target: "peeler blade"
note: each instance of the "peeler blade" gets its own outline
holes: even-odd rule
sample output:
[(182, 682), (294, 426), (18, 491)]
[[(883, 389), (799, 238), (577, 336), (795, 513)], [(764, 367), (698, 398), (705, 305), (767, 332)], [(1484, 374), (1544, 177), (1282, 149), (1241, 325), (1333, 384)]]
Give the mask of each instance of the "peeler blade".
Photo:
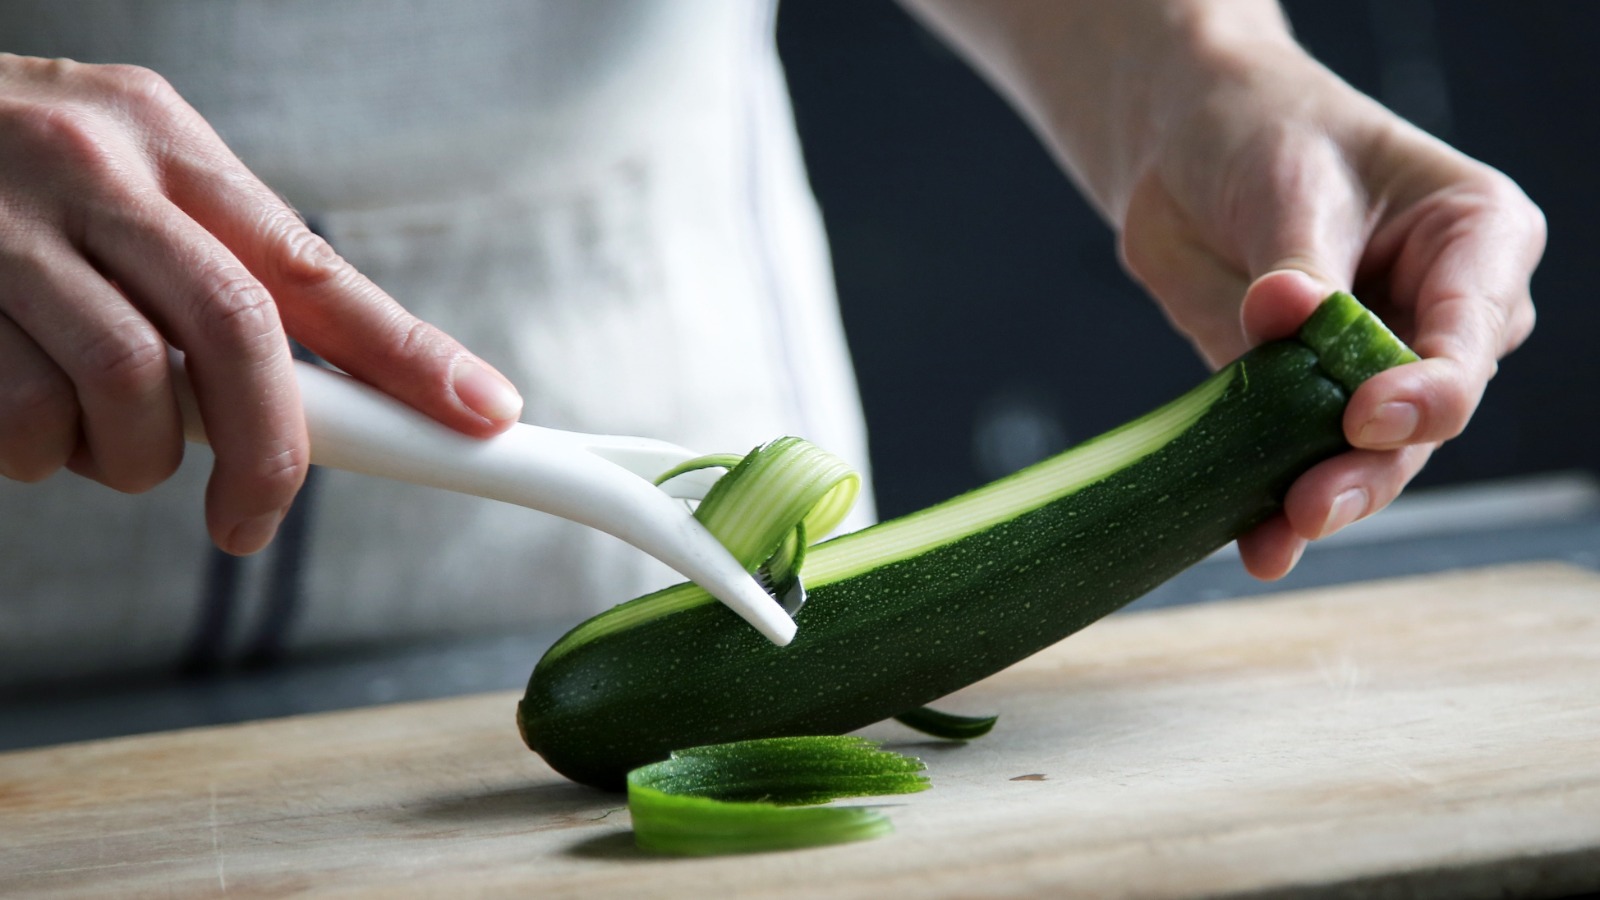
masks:
[(804, 605), (808, 597), (801, 578), (797, 575), (792, 578), (787, 586), (781, 590), (774, 584), (770, 571), (763, 565), (756, 571), (756, 580), (792, 619)]

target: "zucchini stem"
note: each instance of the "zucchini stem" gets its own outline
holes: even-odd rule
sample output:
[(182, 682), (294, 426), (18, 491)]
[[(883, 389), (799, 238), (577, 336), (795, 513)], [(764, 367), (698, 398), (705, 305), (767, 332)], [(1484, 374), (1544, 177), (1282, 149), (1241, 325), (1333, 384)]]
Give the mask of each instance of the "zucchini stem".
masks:
[(1324, 300), (1299, 331), (1297, 338), (1317, 354), (1319, 365), (1328, 376), (1352, 393), (1366, 380), (1385, 369), (1419, 360), (1418, 355), (1408, 347), (1380, 320), (1368, 312), (1350, 293), (1336, 292)]

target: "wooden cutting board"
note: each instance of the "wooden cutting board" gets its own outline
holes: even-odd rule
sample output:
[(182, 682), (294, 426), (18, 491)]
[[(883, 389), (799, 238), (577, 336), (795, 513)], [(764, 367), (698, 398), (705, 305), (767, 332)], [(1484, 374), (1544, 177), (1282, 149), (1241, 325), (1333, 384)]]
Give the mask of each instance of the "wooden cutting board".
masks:
[(870, 732), (926, 759), (934, 789), (890, 802), (897, 833), (868, 843), (795, 852), (693, 860), (652, 857), (635, 851), (620, 798), (564, 782), (521, 746), (512, 723), (514, 696), (502, 694), (132, 738), (0, 755), (0, 896), (199, 896), (297, 893), (555, 896), (1004, 896), (1163, 897), (1264, 895), (1426, 897), (1545, 896), (1600, 890), (1600, 575), (1551, 565), (1499, 568), (1114, 617), (942, 704), (953, 711), (1001, 714), (993, 735), (967, 745), (931, 743), (889, 725)]

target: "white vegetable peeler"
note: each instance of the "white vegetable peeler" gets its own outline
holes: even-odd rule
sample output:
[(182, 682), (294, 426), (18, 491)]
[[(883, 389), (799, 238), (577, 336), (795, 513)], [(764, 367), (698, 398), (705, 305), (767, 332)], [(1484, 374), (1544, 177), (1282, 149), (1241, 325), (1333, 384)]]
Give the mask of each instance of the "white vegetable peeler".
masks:
[[(655, 557), (707, 590), (778, 646), (788, 645), (797, 630), (791, 615), (679, 501), (702, 498), (719, 474), (711, 470), (690, 471), (657, 488), (652, 479), (698, 454), (668, 442), (638, 437), (584, 434), (519, 423), (498, 436), (481, 440), (460, 434), (351, 377), (301, 361), (295, 361), (314, 464), (507, 502), (549, 513), (607, 532)], [(188, 440), (208, 443), (180, 355), (173, 351), (171, 365)]]

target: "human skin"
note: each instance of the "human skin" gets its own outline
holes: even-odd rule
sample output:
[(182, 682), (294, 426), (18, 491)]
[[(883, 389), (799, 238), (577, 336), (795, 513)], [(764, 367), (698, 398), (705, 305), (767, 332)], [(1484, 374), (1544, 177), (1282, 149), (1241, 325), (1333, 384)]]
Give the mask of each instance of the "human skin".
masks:
[(1238, 540), (1244, 565), (1257, 578), (1275, 579), (1291, 571), (1309, 540), (1327, 536), (1391, 503), (1439, 445), (1465, 428), (1500, 360), (1523, 342), (1535, 324), (1528, 284), (1546, 243), (1543, 214), (1508, 177), (1430, 137), (1341, 81), (1297, 46), (1276, 3), (1256, 0), (903, 0), (906, 6), (965, 55), (1018, 109), (1116, 231), (1124, 264), (1211, 366), (1222, 365), (1258, 343), (1293, 334), (1328, 292), (1351, 289), (1409, 343), (1423, 360), (1376, 375), (1353, 392), (1343, 426), (1352, 449), (1309, 470), (1290, 488), (1281, 513)]
[[(1544, 222), (1537, 208), (1504, 176), (1421, 133), (1340, 81), (1296, 47), (1276, 5), (1262, 0), (904, 0), (966, 55), (1015, 103), (1118, 233), (1124, 262), (1208, 361), (1219, 365), (1258, 342), (1291, 334), (1329, 290), (1354, 287), (1425, 359), (1372, 378), (1352, 396), (1344, 428), (1354, 449), (1314, 468), (1292, 486), (1281, 514), (1239, 541), (1246, 567), (1261, 578), (1289, 572), (1308, 540), (1324, 536), (1390, 503), (1438, 445), (1464, 428), (1500, 358), (1520, 344), (1534, 324), (1527, 284), (1544, 246)], [(165, 346), (182, 348), (217, 458), (206, 500), (209, 532), (222, 548), (244, 554), (266, 545), (304, 476), (308, 452), (287, 347), (289, 335), (341, 368), (467, 434), (492, 435), (515, 421), (521, 402), (507, 381), (448, 337), (415, 319), (339, 258), (233, 156), (200, 117), (151, 71), (0, 55), (0, 475), (32, 482), (65, 466), (123, 491), (145, 490), (170, 475), (183, 451)]]
[(521, 398), (507, 380), (448, 336), (415, 318), (342, 259), (232, 154), (205, 121), (158, 74), (132, 66), (94, 65), (0, 54), (0, 476), (38, 482), (64, 467), (126, 493), (147, 490), (172, 475), (184, 453), (181, 424), (168, 364), (169, 345), (182, 351), (215, 460), (205, 499), (208, 532), (221, 549), (246, 555), (268, 544), (305, 475), (310, 455), (289, 348), (290, 336), (331, 363), (465, 434), (483, 437), (501, 432), (520, 415)]

